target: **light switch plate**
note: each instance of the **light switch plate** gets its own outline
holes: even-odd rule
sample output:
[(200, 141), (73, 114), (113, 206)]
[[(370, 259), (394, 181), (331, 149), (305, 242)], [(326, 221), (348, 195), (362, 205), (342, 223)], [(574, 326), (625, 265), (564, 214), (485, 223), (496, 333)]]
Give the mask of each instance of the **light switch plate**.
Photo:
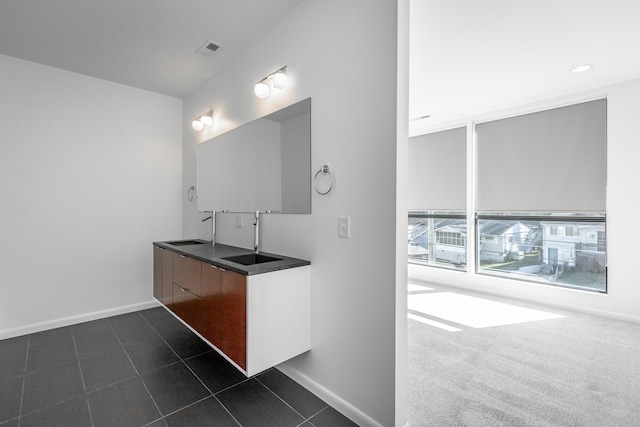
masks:
[(235, 226), (238, 227), (243, 227), (243, 215), (241, 214), (237, 214), (235, 217)]
[(344, 238), (350, 238), (350, 217), (346, 216), (340, 216), (339, 219), (339, 237)]

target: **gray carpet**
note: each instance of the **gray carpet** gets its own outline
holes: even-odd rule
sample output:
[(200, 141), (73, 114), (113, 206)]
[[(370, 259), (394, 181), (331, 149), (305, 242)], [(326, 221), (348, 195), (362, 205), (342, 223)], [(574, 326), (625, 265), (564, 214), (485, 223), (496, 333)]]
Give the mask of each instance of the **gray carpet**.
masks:
[[(640, 325), (487, 296), (488, 299), (564, 315), (566, 318), (476, 329), (433, 318), (457, 327), (463, 331), (450, 332), (409, 319), (409, 421), (412, 426), (595, 426), (640, 426)], [(468, 295), (481, 296), (462, 291), (435, 287), (434, 292), (445, 290)]]

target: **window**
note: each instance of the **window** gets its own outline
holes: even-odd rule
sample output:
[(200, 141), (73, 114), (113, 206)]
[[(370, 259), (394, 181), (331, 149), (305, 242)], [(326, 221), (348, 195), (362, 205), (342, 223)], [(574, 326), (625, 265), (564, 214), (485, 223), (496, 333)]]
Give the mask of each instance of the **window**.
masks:
[(466, 217), (465, 213), (445, 212), (409, 212), (409, 228), (408, 243), (409, 261), (423, 265), (456, 269), (461, 270), (466, 270), (467, 258), (467, 230)]
[[(603, 292), (606, 292), (606, 232), (605, 228), (606, 170), (606, 99), (592, 101), (483, 123), (475, 125), (477, 180), (476, 230), (477, 234), (477, 273)], [(495, 241), (489, 246), (483, 234), (493, 235)]]
[[(606, 98), (567, 106), (480, 123), (473, 124), (474, 143), (466, 145), (467, 127), (412, 137), (409, 143), (409, 257), (412, 262), (432, 266), (467, 269), (467, 243), (475, 245), (474, 257), (475, 273), (606, 293)], [(475, 155), (474, 188), (467, 188), (466, 150)], [(475, 233), (468, 235), (465, 217), (475, 215)], [(466, 207), (466, 195), (473, 192), (476, 207)]]
[(443, 231), (436, 231), (436, 243), (443, 245), (466, 247), (466, 235), (461, 232)]
[[(487, 242), (484, 233), (501, 234), (504, 238), (495, 239), (492, 245), (482, 244), (478, 246), (478, 273), (515, 279), (602, 292), (606, 292), (605, 218), (601, 216), (573, 215), (564, 216), (549, 214), (485, 214), (477, 216), (477, 228), (480, 242)], [(556, 232), (564, 227), (575, 231), (563, 234)]]
[(409, 142), (409, 238), (409, 261), (428, 266), (466, 270), (467, 260), (466, 179), (467, 179), (466, 150), (467, 128), (462, 127), (411, 138)]

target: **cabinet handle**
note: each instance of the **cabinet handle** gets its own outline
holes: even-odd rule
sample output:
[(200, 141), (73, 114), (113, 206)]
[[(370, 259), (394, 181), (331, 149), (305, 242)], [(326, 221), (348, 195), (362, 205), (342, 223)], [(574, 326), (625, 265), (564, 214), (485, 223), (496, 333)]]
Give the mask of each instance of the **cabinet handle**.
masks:
[(186, 292), (187, 290), (188, 289), (181, 288), (179, 289), (183, 292)]

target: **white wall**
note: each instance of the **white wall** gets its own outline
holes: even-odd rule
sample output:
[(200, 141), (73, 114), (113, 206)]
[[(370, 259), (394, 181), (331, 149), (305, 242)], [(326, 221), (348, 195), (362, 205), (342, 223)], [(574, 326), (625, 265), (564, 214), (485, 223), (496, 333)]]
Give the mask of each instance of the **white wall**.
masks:
[[(312, 274), (312, 350), (287, 363), (287, 371), (362, 425), (403, 425), (406, 414), (395, 412), (396, 310), (396, 84), (398, 3), (390, 0), (316, 1), (308, 0), (263, 35), (246, 51), (237, 54), (231, 65), (184, 100), (183, 147), (183, 192), (196, 182), (196, 144), (224, 131), (308, 97), (312, 98), (312, 174), (327, 163), (335, 177), (334, 190), (325, 197), (312, 193), (312, 215), (262, 215), (261, 250), (311, 260)], [(252, 229), (250, 218), (245, 218), (245, 228), (235, 228), (229, 214), (220, 214), (217, 233), (218, 242), (252, 247)], [(290, 87), (262, 101), (253, 95), (256, 80), (287, 64)], [(183, 206), (183, 237), (209, 237), (210, 224), (199, 221), (206, 216), (196, 212), (196, 204), (187, 202), (185, 196)], [(199, 134), (192, 130), (188, 122), (212, 107), (218, 116), (215, 125)], [(340, 215), (351, 216), (351, 239), (338, 238), (338, 219)], [(400, 268), (406, 271), (406, 255)]]
[(607, 228), (608, 294), (602, 294), (523, 282), (516, 284), (511, 280), (475, 275), (472, 265), (469, 272), (462, 273), (413, 265), (409, 265), (409, 277), (411, 278), (520, 298), (640, 322), (640, 287), (637, 282), (636, 237), (630, 232), (637, 221), (637, 215), (640, 209), (640, 200), (635, 189), (635, 183), (640, 182), (640, 170), (637, 165), (640, 154), (636, 124), (636, 117), (640, 107), (640, 79), (638, 79), (544, 101), (529, 105), (484, 115), (474, 119), (483, 120), (493, 116), (499, 117), (566, 104), (604, 95), (608, 98), (607, 149)]
[(152, 241), (180, 237), (181, 100), (5, 56), (0, 55), (0, 194), (2, 206), (0, 212), (0, 339), (150, 305), (152, 297)]

